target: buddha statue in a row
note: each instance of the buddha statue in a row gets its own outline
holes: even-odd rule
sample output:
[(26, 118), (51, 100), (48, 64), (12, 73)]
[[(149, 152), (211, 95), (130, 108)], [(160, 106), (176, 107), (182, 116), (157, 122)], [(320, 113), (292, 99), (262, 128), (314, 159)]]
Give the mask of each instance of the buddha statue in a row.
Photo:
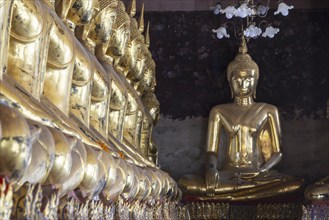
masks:
[(238, 53), (233, 61), (228, 65), (227, 72), (227, 78), (229, 82), (234, 102), (229, 104), (224, 104), (213, 107), (210, 113), (208, 127), (208, 133), (206, 154), (205, 175), (201, 177), (190, 175), (186, 175), (179, 180), (179, 184), (184, 193), (195, 195), (202, 198), (233, 200), (244, 200), (255, 199), (274, 196), (285, 193), (291, 192), (299, 188), (303, 181), (281, 173), (272, 169), (281, 159), (282, 155), (281, 142), (281, 131), (278, 111), (276, 107), (270, 104), (254, 102), (259, 74), (259, 68), (247, 52), (247, 46), (243, 37), (242, 42)]
[(142, 136), (141, 149), (144, 154), (148, 156), (148, 157), (153, 163), (158, 164), (158, 150), (156, 145), (153, 140), (152, 135), (153, 128), (156, 124), (159, 119), (160, 115), (160, 105), (158, 100), (153, 92), (149, 91), (142, 96), (142, 102), (144, 103), (145, 107), (151, 116), (152, 117), (151, 124), (148, 121), (143, 123), (143, 128), (147, 128), (148, 129), (143, 129), (142, 134)]
[[(305, 191), (305, 196), (307, 200), (314, 201), (322, 201), (329, 202), (329, 175), (325, 177), (316, 182), (315, 183), (308, 186)], [(326, 113), (326, 118), (329, 119), (329, 98), (326, 103), (327, 104)]]

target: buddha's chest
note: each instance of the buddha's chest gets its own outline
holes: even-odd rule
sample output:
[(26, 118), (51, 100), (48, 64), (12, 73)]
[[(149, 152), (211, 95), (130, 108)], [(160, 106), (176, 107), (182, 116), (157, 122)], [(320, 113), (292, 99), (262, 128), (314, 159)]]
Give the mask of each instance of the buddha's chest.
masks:
[(268, 120), (268, 116), (267, 112), (263, 109), (261, 105), (257, 105), (250, 108), (246, 108), (242, 107), (238, 108), (229, 108), (222, 111), (223, 120), (225, 120), (225, 124), (224, 129), (232, 136), (237, 136), (241, 138), (248, 138), (252, 136), (257, 134), (261, 129), (264, 123)]
[(227, 151), (228, 157), (231, 165), (238, 167), (256, 167), (262, 163), (261, 151), (258, 142), (258, 137), (268, 119), (267, 111), (262, 111), (262, 109), (256, 106), (253, 108), (236, 108), (230, 111), (230, 110), (223, 111), (222, 114), (223, 118), (225, 118), (224, 128), (226, 132), (228, 141)]

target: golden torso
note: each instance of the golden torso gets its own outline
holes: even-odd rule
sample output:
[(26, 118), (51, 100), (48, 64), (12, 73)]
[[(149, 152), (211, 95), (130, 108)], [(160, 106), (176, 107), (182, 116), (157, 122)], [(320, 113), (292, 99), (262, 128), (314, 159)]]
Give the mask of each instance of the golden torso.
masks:
[(270, 121), (269, 115), (276, 115), (277, 111), (275, 107), (264, 103), (254, 103), (248, 106), (241, 106), (235, 103), (230, 104), (225, 104), (214, 107), (215, 113), (219, 119), (225, 131), (228, 144), (228, 148), (226, 152), (225, 151), (227, 160), (224, 163), (224, 167), (231, 167), (240, 168), (241, 173), (245, 167), (247, 172), (259, 170), (260, 166), (264, 163), (266, 159), (270, 159), (266, 156), (262, 152), (273, 151), (279, 152), (275, 149), (272, 149), (272, 138), (268, 135), (263, 135), (273, 133), (270, 129), (269, 125)]

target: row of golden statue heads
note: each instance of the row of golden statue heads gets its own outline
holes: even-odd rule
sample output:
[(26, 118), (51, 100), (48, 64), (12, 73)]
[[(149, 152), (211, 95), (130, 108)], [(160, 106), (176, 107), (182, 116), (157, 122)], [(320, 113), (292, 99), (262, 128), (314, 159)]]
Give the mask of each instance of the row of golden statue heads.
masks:
[(132, 0), (126, 12), (125, 5), (119, 0), (15, 0), (2, 2), (0, 6), (1, 25), (0, 36), (0, 89), (0, 139), (1, 158), (0, 175), (12, 184), (14, 191), (18, 190), (24, 183), (50, 185), (58, 190), (59, 198), (75, 190), (82, 200), (102, 194), (107, 202), (114, 202), (118, 197), (126, 201), (178, 201), (181, 194), (175, 181), (157, 167), (157, 148), (152, 139), (152, 128), (159, 118), (159, 103), (154, 94), (156, 84), (155, 73), (155, 64), (150, 52), (149, 23), (144, 31), (144, 7), (142, 8), (138, 22), (134, 17), (136, 13), (136, 1)]

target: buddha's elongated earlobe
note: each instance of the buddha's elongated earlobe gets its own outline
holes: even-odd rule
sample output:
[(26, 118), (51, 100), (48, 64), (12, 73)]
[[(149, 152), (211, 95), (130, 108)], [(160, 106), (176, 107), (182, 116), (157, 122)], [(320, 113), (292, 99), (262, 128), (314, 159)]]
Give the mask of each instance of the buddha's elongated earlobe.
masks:
[(229, 83), (231, 95), (231, 98), (234, 99), (234, 94), (231, 83), (230, 81)]
[(253, 94), (253, 98), (256, 99), (256, 89)]

